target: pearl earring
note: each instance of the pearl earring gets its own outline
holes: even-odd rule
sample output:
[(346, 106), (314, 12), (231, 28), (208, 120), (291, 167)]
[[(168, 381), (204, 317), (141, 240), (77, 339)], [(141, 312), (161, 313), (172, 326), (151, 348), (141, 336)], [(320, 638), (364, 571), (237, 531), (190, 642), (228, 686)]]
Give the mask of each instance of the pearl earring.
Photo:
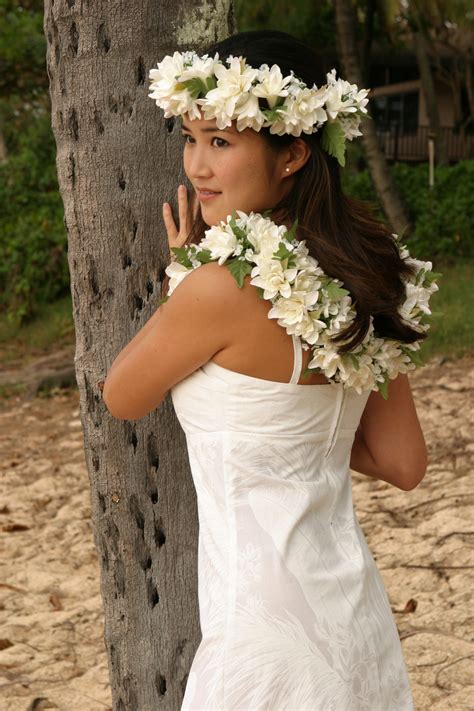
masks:
[(285, 172), (287, 172), (291, 171), (290, 170), (287, 166), (285, 170), (287, 171)]

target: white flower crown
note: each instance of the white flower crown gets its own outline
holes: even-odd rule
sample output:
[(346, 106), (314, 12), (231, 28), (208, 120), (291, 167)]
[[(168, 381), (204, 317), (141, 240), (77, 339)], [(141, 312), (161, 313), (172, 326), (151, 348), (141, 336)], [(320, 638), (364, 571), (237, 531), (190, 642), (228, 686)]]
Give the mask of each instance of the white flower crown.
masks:
[[(179, 248), (172, 248), (175, 258), (164, 271), (170, 278), (168, 293), (160, 302), (165, 302), (184, 277), (204, 263), (215, 261), (227, 267), (242, 288), (245, 275), (250, 274), (261, 298), (269, 299), (273, 305), (268, 314), (268, 318), (277, 318), (280, 325), (286, 328), (287, 333), (302, 337), (304, 349), (312, 348), (313, 357), (309, 362), (304, 374), (316, 369), (323, 373), (330, 382), (342, 382), (345, 387), (353, 387), (359, 394), (367, 389), (380, 391), (384, 398), (388, 398), (388, 381), (423, 364), (418, 353), (420, 342), (407, 343), (375, 334), (372, 315), (369, 328), (363, 341), (346, 353), (340, 354), (329, 338), (343, 331), (356, 316), (350, 293), (339, 279), (327, 276), (305, 246), (305, 241), (294, 238), (297, 220), (289, 232), (285, 226), (278, 226), (263, 214), (234, 211), (226, 220), (206, 230), (204, 238), (197, 244), (193, 243)], [(436, 279), (440, 274), (432, 272), (432, 263), (410, 258), (407, 247), (399, 244), (397, 235), (393, 234), (402, 258), (417, 268), (415, 276), (405, 281), (406, 299), (398, 310), (403, 321), (422, 334), (429, 329), (428, 317), (431, 313), (428, 302), (432, 294), (438, 290)]]
[[(292, 72), (284, 78), (278, 65), (263, 64), (257, 69), (247, 64), (245, 58), (229, 56), (224, 64), (216, 53), (213, 59), (206, 54), (200, 57), (194, 51), (176, 52), (172, 55), (166, 55), (156, 68), (149, 71), (151, 93), (147, 96), (156, 100), (156, 104), (165, 111), (165, 118), (187, 114), (191, 120), (202, 118), (201, 109), (205, 120), (216, 119), (218, 129), (228, 128), (235, 119), (237, 130), (241, 131), (248, 127), (258, 131), (263, 127), (270, 127), (270, 132), (278, 135), (289, 134), (297, 137), (304, 133), (311, 134), (323, 126), (322, 148), (336, 158), (342, 167), (345, 163), (345, 141), (361, 135), (359, 128), (361, 117), (368, 112), (366, 108), (368, 89), (361, 89), (340, 78), (336, 80), (336, 70), (327, 73), (327, 84), (318, 88), (315, 84), (310, 88)], [(267, 106), (261, 107), (260, 99), (265, 100)]]

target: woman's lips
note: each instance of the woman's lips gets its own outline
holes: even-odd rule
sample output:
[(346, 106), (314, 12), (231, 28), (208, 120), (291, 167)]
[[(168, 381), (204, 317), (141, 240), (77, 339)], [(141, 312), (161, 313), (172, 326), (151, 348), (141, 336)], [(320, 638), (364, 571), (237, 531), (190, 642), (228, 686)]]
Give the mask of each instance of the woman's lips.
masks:
[(205, 201), (214, 198), (220, 194), (219, 192), (212, 192), (206, 191), (196, 190), (198, 199), (200, 201)]

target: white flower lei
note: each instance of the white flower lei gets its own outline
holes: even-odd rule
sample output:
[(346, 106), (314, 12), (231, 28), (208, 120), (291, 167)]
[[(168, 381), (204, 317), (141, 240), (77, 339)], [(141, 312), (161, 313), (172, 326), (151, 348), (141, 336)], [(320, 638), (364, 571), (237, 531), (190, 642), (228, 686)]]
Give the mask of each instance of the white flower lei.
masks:
[[(419, 355), (420, 341), (405, 343), (375, 334), (372, 315), (368, 332), (362, 342), (348, 352), (338, 355), (337, 346), (328, 340), (346, 328), (356, 315), (350, 294), (339, 279), (328, 277), (310, 254), (304, 241), (294, 238), (297, 221), (289, 232), (285, 226), (278, 226), (267, 217), (258, 213), (235, 211), (225, 220), (205, 231), (205, 236), (199, 243), (171, 249), (177, 257), (164, 270), (170, 278), (168, 293), (161, 302), (165, 302), (184, 277), (204, 263), (215, 261), (227, 267), (242, 288), (245, 275), (250, 274), (261, 298), (269, 299), (273, 305), (267, 317), (278, 319), (278, 324), (286, 328), (287, 333), (300, 336), (305, 350), (311, 347), (313, 355), (305, 372), (319, 369), (328, 379), (353, 388), (360, 394), (365, 390), (379, 390), (384, 398), (388, 398), (388, 380), (422, 365)], [(422, 334), (429, 329), (428, 317), (431, 313), (428, 302), (432, 294), (439, 289), (435, 279), (442, 275), (432, 272), (432, 263), (411, 258), (405, 245), (398, 245), (398, 236), (393, 234), (402, 258), (417, 268), (415, 276), (405, 281), (406, 299), (398, 310), (403, 320)]]
[[(148, 95), (164, 112), (165, 118), (188, 114), (191, 120), (203, 118), (201, 110), (205, 120), (215, 119), (218, 129), (228, 128), (235, 119), (237, 130), (241, 131), (249, 127), (257, 131), (264, 127), (270, 127), (270, 132), (278, 135), (289, 134), (297, 137), (304, 133), (311, 134), (323, 126), (322, 148), (337, 159), (341, 166), (345, 165), (345, 141), (361, 135), (359, 128), (361, 117), (368, 112), (366, 108), (368, 89), (361, 89), (340, 78), (336, 80), (336, 70), (332, 69), (327, 75), (327, 84), (318, 88), (315, 84), (310, 88), (292, 72), (284, 78), (278, 65), (263, 64), (257, 69), (247, 64), (245, 58), (229, 56), (223, 63), (216, 52), (214, 59), (206, 54), (201, 57), (193, 51), (177, 52), (172, 55), (166, 55), (149, 74), (151, 91)], [(265, 100), (267, 107), (261, 107), (259, 99)]]

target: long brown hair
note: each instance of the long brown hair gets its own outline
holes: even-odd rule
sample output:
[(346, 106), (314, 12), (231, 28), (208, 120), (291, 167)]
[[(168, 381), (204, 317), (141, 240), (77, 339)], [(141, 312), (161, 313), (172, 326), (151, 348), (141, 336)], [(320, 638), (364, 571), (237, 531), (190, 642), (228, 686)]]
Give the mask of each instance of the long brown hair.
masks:
[[(339, 162), (321, 148), (321, 130), (311, 134), (301, 134), (301, 139), (307, 143), (311, 150), (309, 159), (295, 175), (296, 179), (291, 192), (271, 211), (270, 218), (279, 224), (291, 225), (298, 218), (297, 238), (305, 240), (309, 252), (329, 276), (340, 279), (350, 292), (357, 315), (353, 322), (341, 333), (332, 338), (333, 342), (347, 341), (337, 349), (342, 353), (352, 349), (362, 341), (368, 330), (371, 315), (376, 335), (410, 343), (427, 336), (405, 323), (397, 310), (406, 297), (403, 277), (413, 276), (414, 268), (401, 259), (398, 248), (387, 225), (374, 217), (371, 206), (344, 194), (341, 186)], [(207, 52), (211, 57), (218, 51), (220, 61), (229, 56), (244, 56), (248, 64), (254, 67), (277, 64), (285, 77), (292, 71), (309, 86), (327, 83), (325, 76), (317, 70), (319, 60), (310, 47), (287, 33), (274, 30), (240, 32), (208, 48)], [(259, 132), (273, 150), (278, 151), (295, 140), (294, 136), (270, 134), (268, 127)], [(185, 244), (199, 243), (208, 227), (199, 211)], [(167, 293), (170, 278), (166, 275), (163, 282), (162, 295)]]

